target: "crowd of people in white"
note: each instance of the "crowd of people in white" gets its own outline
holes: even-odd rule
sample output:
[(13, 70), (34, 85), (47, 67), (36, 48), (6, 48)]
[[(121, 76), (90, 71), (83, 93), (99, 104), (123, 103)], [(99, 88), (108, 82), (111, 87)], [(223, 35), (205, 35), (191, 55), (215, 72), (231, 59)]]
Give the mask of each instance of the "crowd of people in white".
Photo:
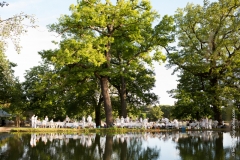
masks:
[[(156, 128), (168, 128), (166, 129), (173, 128), (177, 129), (181, 128), (196, 129), (208, 129), (224, 127), (225, 125), (226, 124), (218, 125), (218, 120), (207, 119), (209, 118), (203, 118), (199, 121), (180, 121), (176, 119), (175, 119), (172, 121), (171, 121), (167, 118), (163, 118), (155, 122), (151, 122), (147, 121), (150, 119), (146, 118), (145, 119), (139, 118), (139, 120), (133, 121), (128, 117), (124, 118), (122, 116), (119, 120), (119, 118), (116, 119), (116, 121), (115, 125), (119, 127), (126, 128), (149, 128), (147, 129)], [(238, 124), (235, 126), (239, 126), (239, 122)]]
[[(167, 118), (163, 118), (159, 120), (154, 122), (152, 121), (150, 121), (150, 123), (148, 118), (142, 119), (141, 116), (138, 120), (133, 120), (127, 116), (125, 119), (123, 116), (121, 118), (117, 118), (114, 122), (114, 126), (120, 128), (136, 128), (155, 129), (159, 128), (174, 129), (186, 128), (191, 129), (207, 129), (218, 128), (222, 128), (226, 126), (226, 124), (218, 125), (218, 121), (206, 118), (203, 118), (199, 121), (180, 121), (176, 119), (175, 118), (172, 122)], [(79, 127), (83, 128), (88, 127), (96, 128), (96, 126), (95, 122), (93, 122), (92, 118), (89, 114), (87, 118), (86, 119), (84, 115), (80, 121), (75, 120), (71, 120), (67, 115), (63, 122), (60, 121), (54, 122), (52, 118), (49, 122), (47, 115), (44, 120), (38, 120), (37, 116), (33, 115), (31, 119), (31, 124), (32, 128), (61, 128), (65, 127), (72, 128), (79, 128)], [(240, 122), (239, 121), (235, 121), (235, 127), (239, 127)], [(233, 123), (231, 122), (230, 126)]]
[(89, 114), (87, 118), (87, 120), (84, 115), (79, 123), (77, 120), (71, 120), (67, 115), (64, 121), (58, 121), (56, 122), (51, 119), (50, 122), (48, 116), (45, 117), (45, 119), (41, 120), (38, 119), (38, 116), (33, 115), (31, 118), (31, 127), (34, 128), (63, 128), (65, 127), (70, 128), (74, 128), (83, 127), (81, 128), (90, 127), (95, 128), (96, 126), (96, 125), (92, 120), (92, 118)]

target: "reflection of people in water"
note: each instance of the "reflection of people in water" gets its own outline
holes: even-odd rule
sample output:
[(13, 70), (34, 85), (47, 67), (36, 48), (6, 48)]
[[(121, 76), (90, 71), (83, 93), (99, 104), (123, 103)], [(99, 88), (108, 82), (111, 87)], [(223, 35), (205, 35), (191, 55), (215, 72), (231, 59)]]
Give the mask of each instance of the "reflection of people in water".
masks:
[(87, 137), (86, 146), (89, 147), (92, 145), (92, 141), (91, 136), (89, 136)]
[(82, 134), (81, 139), (80, 137), (81, 141), (81, 143), (84, 147), (85, 143), (85, 135)]
[(32, 134), (31, 135), (30, 143), (31, 147), (37, 146), (36, 145), (36, 134), (34, 133)]
[(121, 143), (124, 143), (124, 135), (121, 135), (121, 139), (120, 137)]
[(49, 137), (49, 141), (52, 142), (53, 140), (53, 136), (54, 136), (52, 132)]
[(46, 134), (43, 134), (41, 138), (44, 143), (46, 144), (47, 142), (47, 138)]

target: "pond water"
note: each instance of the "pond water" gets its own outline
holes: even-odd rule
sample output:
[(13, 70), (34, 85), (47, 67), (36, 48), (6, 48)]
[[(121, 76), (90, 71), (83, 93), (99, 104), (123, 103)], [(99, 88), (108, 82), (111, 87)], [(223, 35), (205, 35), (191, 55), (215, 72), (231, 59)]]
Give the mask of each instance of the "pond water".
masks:
[(197, 131), (193, 132), (187, 131), (185, 132), (168, 132), (150, 133), (146, 132), (142, 133), (138, 133), (116, 134), (112, 135), (108, 134), (73, 134), (51, 133), (14, 134), (6, 133), (0, 133), (0, 160), (56, 160), (229, 160), (240, 159), (240, 146), (239, 133), (234, 133), (234, 137), (230, 132)]

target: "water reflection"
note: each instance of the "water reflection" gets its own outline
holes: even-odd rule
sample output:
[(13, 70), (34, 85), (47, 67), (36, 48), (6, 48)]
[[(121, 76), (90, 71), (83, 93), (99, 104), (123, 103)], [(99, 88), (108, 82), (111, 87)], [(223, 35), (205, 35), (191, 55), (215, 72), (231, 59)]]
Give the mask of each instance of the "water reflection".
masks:
[(240, 159), (239, 139), (239, 132), (234, 140), (235, 144), (235, 157), (232, 156), (230, 145), (231, 138), (230, 133), (216, 132), (209, 131), (203, 132), (189, 132), (183, 133), (179, 132), (141, 133), (133, 133), (112, 135), (106, 134), (107, 135), (93, 134), (73, 134), (51, 133), (46, 133), (18, 134), (10, 135), (3, 137), (0, 133), (0, 160), (18, 160), (39, 159), (43, 160), (48, 159), (57, 160), (61, 159), (70, 160), (110, 160), (114, 159), (119, 160), (156, 160), (161, 159), (166, 160), (186, 160), (199, 159), (204, 160), (208, 159), (211, 160)]

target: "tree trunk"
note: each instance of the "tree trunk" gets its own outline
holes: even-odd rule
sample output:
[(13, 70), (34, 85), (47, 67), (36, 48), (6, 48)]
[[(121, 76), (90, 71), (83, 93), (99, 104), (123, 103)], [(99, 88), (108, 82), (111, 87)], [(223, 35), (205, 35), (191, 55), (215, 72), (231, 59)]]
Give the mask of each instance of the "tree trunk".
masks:
[(224, 154), (223, 141), (223, 133), (222, 132), (218, 132), (218, 136), (220, 137), (216, 138), (215, 143), (215, 153), (217, 153), (215, 157), (214, 156), (214, 160), (224, 160), (225, 159), (224, 156), (225, 152)]
[(126, 86), (125, 81), (123, 76), (121, 76), (121, 84), (120, 93), (121, 107), (121, 117), (122, 115), (125, 119), (127, 116), (127, 110), (126, 95)]
[(221, 108), (217, 106), (213, 106), (214, 115), (214, 119), (218, 121), (218, 125), (222, 125), (222, 117)]
[(96, 127), (100, 127), (101, 125), (101, 106), (103, 99), (100, 95), (100, 97), (98, 103), (95, 107), (95, 117)]
[(211, 87), (213, 88), (211, 92), (212, 96), (213, 94), (213, 99), (212, 103), (213, 101), (212, 107), (213, 105), (214, 119), (218, 121), (218, 125), (221, 125), (222, 123), (222, 115), (219, 100), (220, 102), (219, 98), (218, 93), (217, 94), (216, 88), (218, 88), (218, 79), (216, 78), (212, 78), (210, 81)]
[(103, 160), (111, 160), (112, 152), (113, 148), (112, 150), (113, 146), (113, 136), (111, 135), (106, 135), (105, 150), (105, 152), (103, 156)]
[(104, 105), (106, 119), (106, 123), (107, 127), (111, 127), (113, 124), (112, 108), (111, 101), (109, 93), (109, 86), (108, 77), (104, 76), (102, 76), (100, 80), (101, 82), (101, 88), (103, 97)]
[(98, 154), (100, 155), (100, 159), (102, 159), (102, 151), (100, 139), (100, 135), (98, 134), (96, 134), (95, 139), (95, 143), (93, 144), (97, 145), (93, 148), (98, 148)]
[(20, 116), (18, 114), (16, 117), (16, 124), (15, 122), (16, 127), (20, 127)]
[(123, 140), (125, 141), (123, 142), (120, 141), (120, 145), (121, 149), (120, 158), (122, 160), (127, 160), (127, 154), (128, 150), (127, 145), (127, 141)]
[(199, 111), (197, 111), (196, 116), (196, 117), (199, 122), (201, 118), (200, 115)]

